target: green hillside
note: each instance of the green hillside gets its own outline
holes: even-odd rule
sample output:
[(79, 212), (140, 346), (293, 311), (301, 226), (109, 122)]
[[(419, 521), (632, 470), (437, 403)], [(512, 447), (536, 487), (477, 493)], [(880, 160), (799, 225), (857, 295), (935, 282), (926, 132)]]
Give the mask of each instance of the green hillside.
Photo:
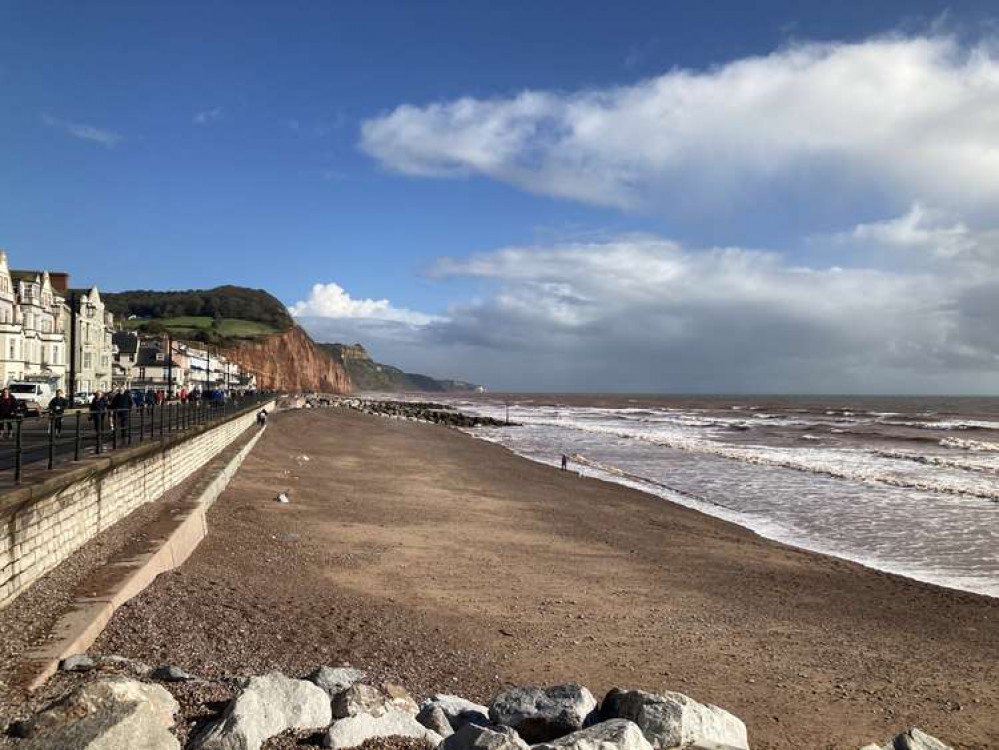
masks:
[(284, 305), (266, 291), (228, 285), (206, 290), (192, 290), (168, 292), (140, 290), (101, 294), (109, 310), (123, 319), (125, 327), (151, 334), (169, 332), (177, 337), (213, 344), (224, 344), (234, 339), (256, 338), (280, 332), (291, 327), (293, 322)]
[(450, 392), (475, 391), (479, 386), (462, 381), (438, 379), (423, 375), (405, 372), (399, 368), (374, 362), (360, 344), (348, 345), (336, 343), (317, 344), (322, 349), (330, 353), (334, 360), (343, 364), (347, 370), (356, 391), (398, 392)]

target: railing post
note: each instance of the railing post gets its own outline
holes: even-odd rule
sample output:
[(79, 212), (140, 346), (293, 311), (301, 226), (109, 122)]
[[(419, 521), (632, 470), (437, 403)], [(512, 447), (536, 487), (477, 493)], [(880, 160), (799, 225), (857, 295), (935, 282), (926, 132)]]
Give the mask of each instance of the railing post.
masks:
[(140, 444), (144, 439), (145, 427), (145, 407), (140, 405), (139, 410), (139, 417), (140, 423), (139, 440)]
[(112, 449), (117, 451), (119, 440), (119, 434), (121, 427), (120, 420), (115, 419), (113, 425), (111, 425), (112, 437)]
[(48, 441), (47, 470), (52, 470), (54, 463), (55, 431), (55, 418), (50, 415), (49, 418)]
[(22, 417), (16, 417), (15, 430), (15, 483), (20, 485), (22, 474), (22, 463), (23, 459), (22, 452)]
[(77, 410), (75, 424), (74, 447), (74, 461), (80, 461), (81, 441), (81, 413)]
[(166, 406), (165, 402), (160, 404), (158, 408), (159, 414), (159, 435), (161, 439), (164, 437), (164, 410)]

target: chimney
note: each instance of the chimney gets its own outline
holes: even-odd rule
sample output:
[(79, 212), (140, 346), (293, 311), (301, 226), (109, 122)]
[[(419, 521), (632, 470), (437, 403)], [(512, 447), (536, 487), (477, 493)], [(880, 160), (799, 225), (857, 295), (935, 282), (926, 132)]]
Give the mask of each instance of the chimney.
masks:
[(69, 289), (69, 274), (65, 272), (49, 272), (50, 283), (53, 289), (61, 295), (65, 295)]

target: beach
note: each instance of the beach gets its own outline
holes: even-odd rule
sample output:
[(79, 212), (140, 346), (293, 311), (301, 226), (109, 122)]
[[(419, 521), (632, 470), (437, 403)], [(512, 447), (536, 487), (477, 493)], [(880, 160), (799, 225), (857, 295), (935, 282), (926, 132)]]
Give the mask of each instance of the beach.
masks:
[[(746, 722), (753, 749), (858, 748), (914, 725), (963, 750), (999, 747), (999, 599), (938, 587), (764, 539), (748, 530), (636, 490), (544, 466), (456, 430), (332, 409), (292, 411), (275, 415), (263, 437), (209, 515), (210, 534), (185, 565), (161, 577), (117, 613), (92, 651), (175, 664), (207, 678), (277, 669), (299, 677), (318, 665), (349, 663), (424, 695), (444, 691), (487, 702), (503, 685), (581, 682), (599, 696), (612, 687), (675, 690), (727, 709)], [(291, 502), (274, 502), (283, 491)]]

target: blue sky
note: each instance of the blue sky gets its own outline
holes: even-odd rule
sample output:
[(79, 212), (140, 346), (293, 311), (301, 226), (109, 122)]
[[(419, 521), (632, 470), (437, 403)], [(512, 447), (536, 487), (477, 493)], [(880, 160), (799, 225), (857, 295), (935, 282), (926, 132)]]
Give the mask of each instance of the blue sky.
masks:
[[(296, 309), (316, 338), (357, 337), (388, 361), (513, 388), (680, 390), (987, 390), (995, 387), (996, 342), (981, 337), (983, 289), (968, 289), (968, 256), (987, 266), (995, 225), (993, 184), (958, 178), (973, 167), (959, 162), (952, 185), (935, 177), (962, 153), (941, 155), (941, 145), (964, 141), (988, 156), (996, 143), (951, 123), (988, 120), (997, 25), (989, 3), (335, 2), (32, 2), (0, 3), (0, 241), (15, 265), (69, 270), (75, 279), (108, 289), (205, 287), (228, 282), (267, 289)], [(876, 342), (843, 340), (855, 320), (784, 305), (760, 311), (759, 289), (808, 298), (837, 286), (821, 275), (841, 266), (854, 276), (845, 297), (913, 293), (914, 285), (939, 283), (946, 304), (909, 310), (892, 303), (870, 314), (890, 319)], [(704, 286), (732, 276), (731, 262), (748, 264), (758, 292), (730, 289), (724, 306), (680, 295), (672, 270), (639, 295), (627, 274), (647, 261), (658, 271), (668, 262)], [(786, 343), (734, 378), (725, 353), (770, 334)], [(931, 83), (930, 112), (890, 115), (915, 97), (901, 74), (882, 81), (867, 72), (904, 69)], [(694, 335), (759, 315), (740, 340), (689, 356)], [(828, 125), (856, 97), (869, 131)], [(784, 275), (799, 266), (814, 272), (814, 285), (798, 293)], [(932, 315), (933, 341), (914, 336), (901, 322)], [(637, 375), (629, 378), (599, 357), (609, 344)], [(900, 256), (891, 248), (914, 234), (930, 251)], [(801, 356), (818, 334), (837, 357)], [(759, 87), (773, 87), (774, 102), (737, 102)], [(956, 231), (962, 265), (938, 250)], [(632, 265), (619, 277), (598, 260), (623, 257)], [(650, 335), (633, 339), (619, 328), (629, 318)], [(908, 148), (883, 165), (876, 162), (894, 142)], [(648, 306), (658, 292), (681, 307)], [(954, 312), (974, 319), (954, 334)], [(904, 169), (898, 166), (915, 149), (923, 155)], [(821, 103), (842, 98), (830, 117)], [(843, 94), (852, 74), (864, 84)], [(586, 135), (593, 121), (606, 135)]]

